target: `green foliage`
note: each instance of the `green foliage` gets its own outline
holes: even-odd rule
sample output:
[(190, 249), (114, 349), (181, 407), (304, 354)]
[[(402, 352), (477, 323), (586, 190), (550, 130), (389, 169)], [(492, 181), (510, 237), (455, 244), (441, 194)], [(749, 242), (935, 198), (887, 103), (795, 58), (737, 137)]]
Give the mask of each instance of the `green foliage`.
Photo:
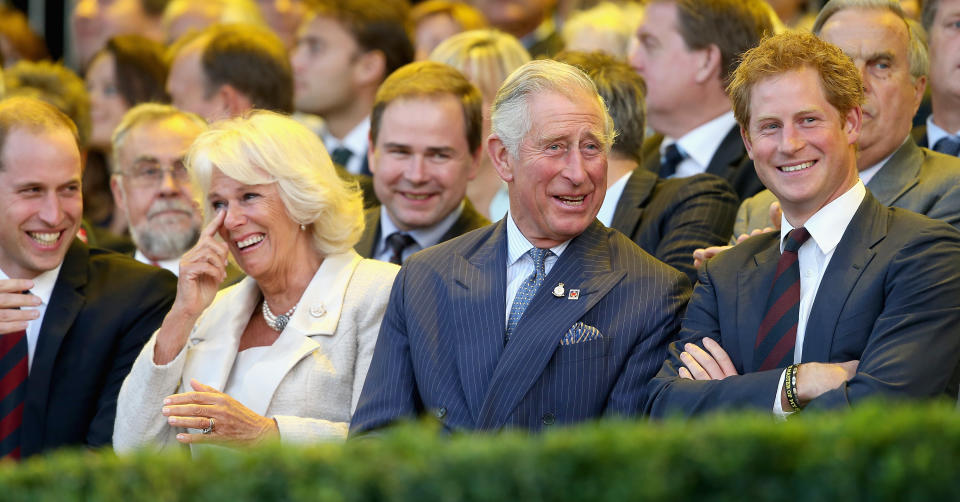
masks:
[(302, 448), (274, 444), (243, 452), (209, 448), (191, 459), (184, 451), (144, 452), (119, 458), (110, 452), (65, 451), (23, 462), (0, 464), (0, 501), (117, 501), (122, 500), (273, 501), (304, 500), (357, 502), (379, 500), (412, 501), (624, 501), (629, 500), (776, 501), (915, 501), (956, 500), (960, 494), (960, 415), (951, 403), (893, 408), (877, 405), (837, 414), (802, 414), (784, 423), (761, 414), (720, 415), (694, 421), (638, 422), (601, 422), (534, 435), (518, 433), (442, 436), (431, 424), (407, 424), (374, 438)]

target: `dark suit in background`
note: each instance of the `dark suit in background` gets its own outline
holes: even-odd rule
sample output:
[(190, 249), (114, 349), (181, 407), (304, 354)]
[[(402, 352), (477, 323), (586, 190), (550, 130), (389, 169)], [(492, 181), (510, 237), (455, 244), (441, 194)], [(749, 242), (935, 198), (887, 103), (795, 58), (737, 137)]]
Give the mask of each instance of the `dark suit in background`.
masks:
[(637, 167), (632, 173), (625, 186), (614, 213), (611, 227), (621, 231), (648, 253), (686, 274), (692, 283), (696, 282), (697, 272), (693, 264), (692, 254), (695, 249), (724, 244), (732, 229), (739, 199), (726, 181), (714, 175), (702, 174), (684, 178), (660, 179), (642, 167)]
[[(381, 228), (380, 223), (381, 209), (379, 205), (366, 209), (364, 213), (365, 227), (360, 239), (354, 248), (360, 255), (366, 258), (373, 258), (376, 250), (376, 246), (381, 237)], [(468, 199), (464, 199), (464, 205), (460, 215), (451, 227), (444, 234), (439, 242), (443, 242), (471, 231), (490, 224), (490, 221), (476, 210)]]
[[(844, 384), (813, 399), (806, 408), (839, 408), (876, 396), (903, 397), (932, 397), (945, 394), (956, 399), (960, 342), (956, 327), (960, 324), (960, 233), (946, 224), (907, 211), (883, 207), (868, 191), (832, 256), (814, 300), (803, 339), (802, 362), (842, 362), (859, 359), (857, 374)], [(783, 368), (754, 372), (753, 349), (780, 254), (779, 233), (768, 233), (750, 238), (706, 262), (684, 320), (680, 340), (670, 345), (670, 354), (656, 378), (645, 410), (660, 417), (674, 413), (695, 414), (713, 410), (748, 407), (771, 411)], [(702, 344), (702, 337), (711, 337), (726, 350), (739, 374), (720, 380), (685, 380), (678, 377), (684, 343)]]
[[(689, 284), (683, 275), (649, 256), (618, 232), (606, 228), (596, 221), (569, 242), (517, 324), (508, 344), (504, 345), (507, 254), (506, 219), (421, 252), (408, 259), (394, 284), (365, 386), (351, 425), (351, 433), (364, 432), (428, 412), (450, 430), (497, 430), (505, 427), (538, 430), (549, 425), (574, 423), (606, 415), (631, 416), (638, 414), (648, 392), (648, 380), (655, 374), (679, 325), (679, 316), (689, 296)], [(559, 342), (578, 322), (596, 328), (602, 337), (562, 346)], [(564, 295), (554, 296), (553, 291), (558, 283), (564, 283)], [(579, 289), (579, 300), (566, 298), (571, 289)]]
[(90, 248), (75, 240), (65, 256), (42, 323), (28, 378), (21, 434), (21, 453), (26, 456), (65, 446), (107, 447), (111, 443), (117, 396), (121, 385), (142, 346), (159, 326), (173, 301), (176, 290), (176, 279), (168, 271), (138, 263), (131, 258), (108, 251)]
[[(738, 127), (734, 126), (724, 138), (714, 153), (705, 172), (716, 175), (727, 180), (738, 195), (741, 200), (751, 196), (765, 188), (756, 175), (753, 165), (753, 161), (747, 155)], [(653, 173), (660, 173), (660, 146), (664, 138), (663, 134), (655, 134), (645, 140), (641, 150), (644, 168)]]
[[(949, 223), (960, 230), (960, 159), (919, 147), (909, 139), (895, 152), (887, 162), (873, 177), (866, 186), (882, 205), (904, 208)], [(769, 205), (777, 199), (770, 190), (764, 190), (741, 204), (737, 214), (733, 237), (770, 226)]]

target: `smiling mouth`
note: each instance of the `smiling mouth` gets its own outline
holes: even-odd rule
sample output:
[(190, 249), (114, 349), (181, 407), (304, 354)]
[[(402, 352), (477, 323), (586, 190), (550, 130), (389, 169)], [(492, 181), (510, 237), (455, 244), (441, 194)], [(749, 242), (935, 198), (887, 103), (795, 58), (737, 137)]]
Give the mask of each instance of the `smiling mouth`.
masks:
[(585, 199), (586, 195), (582, 195), (578, 196), (556, 196), (554, 197), (566, 205), (577, 206), (582, 205)]
[(402, 196), (408, 199), (417, 201), (426, 200), (433, 196), (433, 193), (423, 194), (418, 194), (406, 192), (401, 192)]
[(28, 230), (27, 234), (31, 239), (43, 246), (53, 246), (59, 239), (62, 234), (62, 231), (58, 232), (29, 232)]
[(265, 236), (262, 234), (257, 234), (241, 241), (236, 242), (238, 249), (242, 250), (246, 248), (256, 244), (264, 240)]
[(790, 173), (800, 171), (808, 168), (814, 165), (816, 161), (809, 161), (791, 166), (780, 166), (777, 168), (783, 172)]

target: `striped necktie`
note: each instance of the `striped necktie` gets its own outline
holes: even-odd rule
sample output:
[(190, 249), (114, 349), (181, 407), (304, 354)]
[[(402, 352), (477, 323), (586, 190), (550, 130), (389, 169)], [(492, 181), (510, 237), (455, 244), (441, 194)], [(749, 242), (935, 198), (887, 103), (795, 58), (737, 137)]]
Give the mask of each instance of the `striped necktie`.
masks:
[(22, 330), (18, 332), (0, 335), (0, 458), (20, 459), (20, 431), (22, 420), (28, 370), (28, 354), (26, 332)]
[(753, 366), (756, 372), (792, 365), (799, 317), (800, 287), (800, 277), (798, 257), (798, 249), (810, 236), (805, 228), (801, 227), (791, 231), (788, 235), (783, 251), (779, 260), (767, 304), (766, 312), (759, 328), (754, 351)]

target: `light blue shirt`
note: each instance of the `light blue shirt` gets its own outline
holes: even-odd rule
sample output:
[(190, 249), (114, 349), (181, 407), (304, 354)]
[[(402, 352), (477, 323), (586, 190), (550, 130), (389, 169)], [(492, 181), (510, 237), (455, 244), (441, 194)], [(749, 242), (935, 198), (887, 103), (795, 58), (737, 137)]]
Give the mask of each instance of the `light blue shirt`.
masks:
[[(513, 219), (512, 214), (508, 212), (506, 220), (507, 230), (506, 307), (504, 321), (504, 327), (506, 328), (513, 302), (516, 295), (525, 280), (534, 273), (534, 263), (528, 252), (534, 246), (520, 231)], [(548, 274), (570, 242), (569, 240), (549, 249), (554, 253), (545, 257), (545, 273)], [(554, 287), (544, 282), (541, 287)]]

